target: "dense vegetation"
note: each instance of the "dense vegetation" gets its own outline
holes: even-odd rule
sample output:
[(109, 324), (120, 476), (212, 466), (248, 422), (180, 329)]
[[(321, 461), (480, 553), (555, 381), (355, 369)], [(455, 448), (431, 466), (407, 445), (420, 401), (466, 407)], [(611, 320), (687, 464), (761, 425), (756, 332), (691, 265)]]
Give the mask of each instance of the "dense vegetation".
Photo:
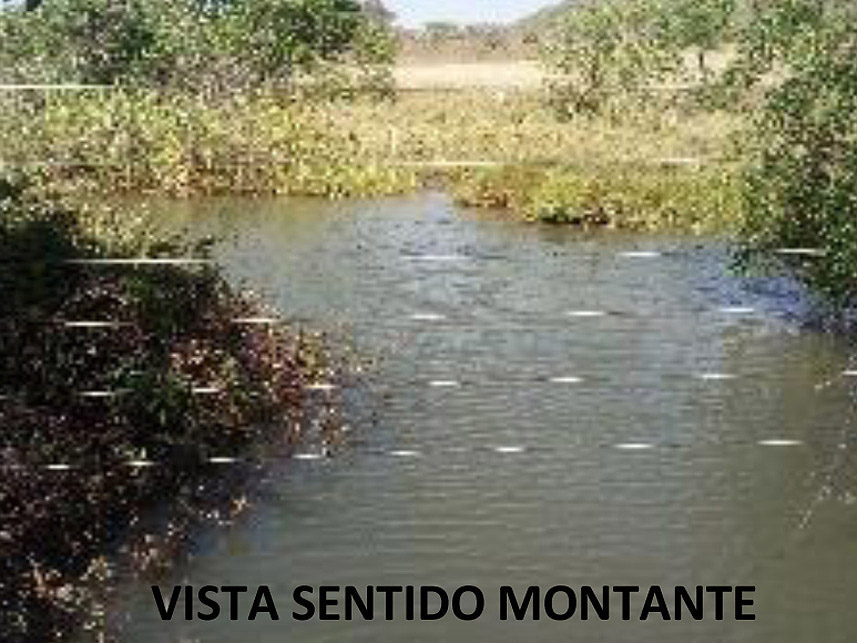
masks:
[[(113, 89), (82, 96), (7, 94), (0, 101), (4, 162), (35, 166), (50, 186), (71, 183), (174, 192), (246, 191), (339, 196), (388, 193), (413, 189), (441, 176), (463, 201), (476, 204), (508, 204), (534, 219), (642, 227), (664, 224), (700, 230), (725, 224), (742, 229), (742, 256), (749, 264), (772, 256), (777, 247), (812, 246), (816, 255), (796, 265), (802, 275), (841, 306), (852, 298), (857, 252), (853, 237), (854, 124), (854, 8), (846, 0), (609, 0), (565, 3), (526, 22), (543, 47), (545, 64), (553, 74), (543, 105), (538, 97), (392, 97), (379, 108), (359, 96), (359, 87), (388, 88), (394, 49), (389, 14), (381, 3), (346, 0), (236, 0), (231, 2), (70, 0), (47, 0), (32, 12), (17, 5), (0, 13), (0, 71), (6, 80), (107, 82)], [(460, 160), (499, 163), (506, 168), (466, 171), (425, 170), (418, 164)], [(658, 151), (647, 143), (651, 134), (684, 143)], [(451, 38), (449, 25), (437, 24), (425, 30), (435, 38)], [(499, 34), (487, 28), (473, 31), (489, 41)], [(741, 146), (730, 150), (727, 137), (738, 134)], [(711, 131), (699, 132), (704, 122), (718, 123)], [(457, 30), (453, 37), (467, 39), (468, 30)], [(636, 148), (654, 151), (644, 159)], [(572, 140), (589, 153), (573, 150)]]
[(84, 625), (92, 640), (99, 640), (105, 617), (103, 605), (115, 577), (117, 556), (126, 569), (151, 574), (168, 566), (201, 520), (230, 520), (245, 506), (241, 469), (212, 465), (209, 458), (243, 456), (266, 440), (286, 449), (299, 439), (332, 442), (339, 427), (329, 422), (311, 431), (314, 409), (305, 390), (309, 384), (334, 377), (317, 338), (306, 338), (283, 327), (243, 325), (234, 321), (266, 313), (258, 303), (229, 287), (213, 268), (205, 264), (183, 268), (170, 265), (90, 265), (77, 262), (107, 257), (172, 256), (183, 250), (178, 241), (144, 235), (124, 217), (120, 227), (102, 213), (85, 214), (47, 205), (23, 193), (18, 185), (0, 182), (0, 362), (0, 463), (4, 477), (0, 499), (0, 630), (8, 643), (62, 640)]
[[(270, 154), (293, 158), (301, 146), (294, 122), (283, 117), (296, 89), (309, 71), (338, 93), (382, 81), (387, 48), (383, 27), (349, 0), (313, 0), (204, 3), (177, 1), (46, 0), (0, 10), (0, 82), (97, 84), (102, 87), (82, 93), (16, 89), (0, 93), (2, 161), (28, 180), (0, 178), (0, 465), (5, 475), (0, 498), (0, 627), (4, 641), (28, 643), (67, 639), (82, 628), (94, 640), (102, 640), (107, 595), (118, 566), (144, 574), (169, 565), (200, 520), (230, 521), (245, 505), (242, 468), (211, 464), (211, 458), (241, 456), (271, 440), (286, 454), (297, 439), (336, 440), (335, 416), (307, 388), (335, 377), (319, 341), (280, 325), (248, 325), (235, 320), (271, 315), (259, 303), (230, 287), (212, 266), (80, 264), (101, 258), (187, 256), (203, 249), (153, 236), (128, 212), (63, 207), (43, 197), (71, 183), (101, 190), (153, 188), (179, 194), (194, 187), (234, 189), (238, 182), (223, 177), (283, 170)], [(289, 163), (293, 181), (305, 180), (300, 164)]]
[[(564, 78), (552, 88), (551, 101), (562, 116), (622, 111), (635, 101), (652, 102), (654, 85), (666, 81), (693, 81), (688, 108), (696, 110), (725, 110), (746, 115), (746, 143), (742, 148), (743, 219), (740, 228), (741, 256), (746, 263), (770, 263), (777, 250), (807, 250), (792, 267), (840, 310), (853, 304), (857, 291), (857, 125), (854, 115), (857, 104), (857, 9), (848, 0), (771, 0), (762, 3), (731, 0), (608, 0), (570, 10), (556, 24), (549, 48), (550, 61)], [(687, 65), (687, 54), (693, 55), (696, 65)], [(712, 54), (717, 54), (718, 64), (711, 68)]]
[(16, 5), (0, 12), (0, 82), (75, 82), (97, 84), (120, 84), (179, 89), (186, 92), (233, 92), (261, 86), (287, 87), (303, 73), (335, 69), (332, 64), (346, 64), (378, 83), (394, 52), (386, 26), (354, 0), (224, 0), (205, 2), (194, 0), (49, 0), (33, 9)]
[[(849, 0), (609, 0), (577, 3), (538, 19), (546, 66), (555, 73), (545, 93), (393, 95), (389, 82), (394, 47), (383, 5), (345, 0), (44, 0), (0, 9), (0, 83), (81, 83), (98, 85), (84, 91), (0, 90), (0, 161), (26, 173), (38, 194), (148, 191), (176, 195), (225, 192), (303, 194), (336, 197), (404, 192), (441, 181), (462, 204), (509, 208), (531, 220), (594, 226), (736, 231), (744, 264), (781, 266), (784, 260), (840, 310), (853, 305), (857, 288), (857, 12)], [(305, 410), (301, 389), (318, 375), (318, 353), (284, 331), (234, 325), (232, 319), (256, 314), (259, 306), (231, 289), (209, 268), (92, 269), (67, 262), (74, 259), (184, 252), (186, 248), (141, 234), (127, 213), (99, 217), (53, 206), (6, 180), (0, 183), (0, 420), (3, 427), (0, 461), (8, 477), (0, 496), (0, 600), (10, 641), (49, 641), (98, 610), (94, 591), (106, 573), (102, 556), (114, 544), (134, 541), (123, 526), (145, 525), (145, 510), (167, 492), (189, 511), (171, 516), (167, 531), (181, 538), (200, 505), (195, 490), (207, 457), (243, 449), (261, 433), (292, 437), (293, 419)], [(152, 564), (152, 539), (166, 531), (162, 525), (138, 527), (144, 565)], [(101, 318), (119, 325), (81, 329), (65, 322)], [(168, 461), (169, 467), (128, 467), (128, 461)], [(117, 390), (122, 394), (93, 399), (80, 391)], [(61, 460), (75, 465), (74, 471), (45, 468)], [(200, 403), (196, 386), (217, 390)], [(224, 486), (220, 497), (228, 514), (232, 499)], [(49, 532), (61, 538), (32, 538)]]
[(653, 86), (659, 83), (704, 82), (711, 80), (710, 57), (731, 38), (730, 19), (736, 12), (736, 0), (605, 0), (583, 5), (561, 15), (546, 29), (545, 54), (548, 63), (562, 78), (551, 87), (553, 101), (560, 109), (560, 115), (600, 111), (611, 105), (621, 109), (627, 108), (628, 100), (635, 97), (650, 100)]
[(837, 0), (822, 2), (794, 0), (752, 22), (744, 40), (740, 66), (733, 72), (736, 79), (746, 85), (765, 80), (764, 99), (753, 117), (751, 155), (746, 174), (746, 219), (742, 231), (743, 257), (750, 262), (766, 261), (777, 248), (808, 248), (815, 251), (811, 259), (794, 264), (797, 271), (838, 309), (851, 308), (857, 296), (857, 113), (857, 8), (853, 3)]

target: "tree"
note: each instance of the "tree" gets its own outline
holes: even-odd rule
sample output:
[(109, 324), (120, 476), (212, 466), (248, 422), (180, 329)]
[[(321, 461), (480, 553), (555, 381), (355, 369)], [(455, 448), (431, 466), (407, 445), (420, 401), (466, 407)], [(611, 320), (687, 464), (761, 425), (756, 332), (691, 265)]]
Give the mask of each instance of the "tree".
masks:
[(359, 29), (362, 15), (360, 5), (353, 0), (248, 0), (239, 4), (236, 12), (238, 25), (234, 54), (242, 57), (248, 66), (256, 68), (262, 77), (289, 76), (299, 67), (310, 68), (321, 61), (333, 59), (349, 49)]
[(44, 80), (74, 80), (93, 83), (109, 83), (125, 73), (144, 57), (155, 41), (155, 27), (148, 0), (130, 0), (124, 3), (107, 0), (52, 0), (47, 3), (29, 1), (19, 10), (7, 11), (3, 17), (4, 37), (0, 44), (0, 60), (4, 60), (6, 67), (12, 68), (38, 60), (49, 70), (50, 77)]
[(606, 0), (602, 2), (571, 8), (557, 21), (547, 37), (543, 52), (545, 63), (563, 78), (552, 87), (551, 100), (561, 114), (599, 111), (610, 99), (640, 91), (651, 81), (678, 68), (678, 53), (666, 37), (659, 3), (645, 0)]
[(436, 45), (456, 39), (461, 37), (461, 32), (458, 26), (454, 23), (442, 21), (427, 22), (423, 26), (423, 31), (424, 35), (429, 42)]
[(838, 309), (846, 309), (857, 303), (857, 118), (857, 9), (852, 3), (839, 0), (769, 0), (754, 6), (752, 17), (742, 29), (739, 56), (730, 77), (740, 79), (742, 87), (759, 86), (763, 92), (761, 106), (753, 117), (751, 158), (745, 173), (746, 218), (743, 226), (740, 257), (744, 265), (769, 264), (780, 248), (813, 248), (813, 258), (790, 262), (791, 268)]
[(501, 49), (507, 45), (508, 33), (501, 25), (490, 23), (468, 25), (464, 31), (466, 39), (489, 51), (493, 51)]
[(702, 80), (707, 80), (710, 74), (707, 62), (707, 54), (723, 43), (737, 7), (736, 0), (671, 0), (661, 3), (662, 27), (665, 31), (664, 38), (670, 46), (680, 51), (695, 49), (699, 74)]
[(357, 0), (51, 0), (43, 3), (31, 2), (22, 10), (5, 11), (1, 17), (4, 36), (0, 41), (0, 57), (6, 69), (14, 69), (29, 59), (42, 63), (44, 80), (71, 80), (102, 84), (126, 82), (162, 85), (173, 84), (188, 88), (214, 84), (235, 89), (243, 85), (288, 82), (298, 70), (315, 70), (321, 65), (358, 54), (357, 48), (370, 47), (358, 55), (365, 62), (379, 48), (369, 35), (380, 37), (384, 27), (376, 21), (384, 12), (381, 2), (373, 2), (368, 13)]
[(381, 0), (363, 0), (361, 3), (362, 12), (371, 20), (377, 23), (388, 27), (392, 25), (396, 18), (396, 14), (387, 8)]
[[(568, 11), (553, 36), (552, 64), (568, 78), (556, 102), (577, 109), (596, 109), (608, 99), (645, 85), (663, 71), (679, 71), (676, 63), (682, 54), (696, 49), (703, 88), (722, 91), (729, 100), (707, 105), (736, 105), (747, 118), (743, 180), (744, 214), (738, 248), (741, 265), (782, 265), (780, 249), (810, 249), (786, 264), (839, 311), (857, 305), (857, 117), (857, 5), (851, 0), (653, 0), (607, 0)], [(715, 75), (707, 68), (706, 53), (728, 42), (736, 52), (723, 75)]]

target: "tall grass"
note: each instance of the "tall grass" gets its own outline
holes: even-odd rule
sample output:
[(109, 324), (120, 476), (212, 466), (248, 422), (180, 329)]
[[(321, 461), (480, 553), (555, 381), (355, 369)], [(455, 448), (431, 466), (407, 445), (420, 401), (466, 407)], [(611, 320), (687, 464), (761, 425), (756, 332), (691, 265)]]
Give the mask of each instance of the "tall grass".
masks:
[[(741, 128), (738, 120), (719, 113), (695, 112), (677, 104), (637, 105), (629, 112), (559, 122), (537, 92), (488, 92), (484, 91), (401, 93), (394, 100), (308, 100), (268, 93), (244, 94), (211, 104), (185, 95), (107, 90), (83, 94), (5, 95), (0, 112), (0, 161), (36, 170), (46, 186), (111, 191), (147, 191), (175, 195), (230, 193), (301, 195), (332, 197), (373, 196), (410, 192), (438, 181), (468, 204), (511, 207), (527, 219), (594, 223), (605, 218), (590, 214), (593, 208), (609, 214), (621, 200), (624, 216), (607, 216), (613, 225), (682, 225), (688, 228), (737, 216), (731, 209), (737, 203), (722, 192), (729, 186), (730, 138)], [(505, 168), (495, 172), (461, 171), (467, 165)], [(710, 203), (705, 194), (714, 186)]]
[(731, 231), (740, 219), (740, 200), (736, 178), (721, 168), (690, 167), (658, 167), (635, 165), (607, 167), (591, 166), (556, 166), (545, 168), (514, 166), (468, 172), (452, 185), (453, 194), (459, 203), (470, 206), (507, 208), (521, 214), (525, 220), (557, 224), (641, 230), (673, 229), (697, 233)]
[(104, 90), (85, 94), (29, 95), (7, 98), (2, 113), (2, 161), (13, 166), (30, 168), (53, 186), (73, 186), (112, 191), (152, 191), (174, 195), (201, 193), (238, 192), (340, 196), (390, 193), (410, 186), (408, 173), (374, 163), (358, 165), (353, 159), (360, 154), (359, 143), (346, 132), (325, 129), (325, 124), (305, 107), (274, 95), (240, 96), (212, 104), (187, 95)]

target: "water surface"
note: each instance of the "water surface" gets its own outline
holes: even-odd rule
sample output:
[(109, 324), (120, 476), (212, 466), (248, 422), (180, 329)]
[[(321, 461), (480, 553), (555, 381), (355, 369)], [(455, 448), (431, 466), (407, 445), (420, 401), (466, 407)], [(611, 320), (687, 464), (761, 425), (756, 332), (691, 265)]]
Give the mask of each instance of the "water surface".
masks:
[[(259, 290), (292, 318), (348, 336), (364, 351), (382, 358), (366, 383), (371, 414), (358, 408), (350, 445), (331, 460), (282, 462), (268, 468), (256, 508), (239, 525), (206, 536), (192, 562), (162, 583), (271, 585), (283, 617), (291, 611), (291, 589), (299, 585), (479, 585), (490, 598), (485, 617), (474, 622), (269, 622), (161, 623), (146, 585), (129, 587), (120, 608), (128, 642), (195, 641), (214, 643), (429, 641), (661, 641), (846, 642), (857, 638), (857, 575), (852, 570), (857, 551), (852, 381), (837, 375), (847, 368), (849, 351), (842, 339), (801, 328), (805, 303), (794, 285), (782, 280), (744, 280), (730, 274), (726, 249), (718, 240), (580, 233), (569, 229), (533, 226), (456, 209), (441, 195), (371, 202), (211, 201), (170, 207), (169, 221), (223, 237), (215, 254), (232, 278)], [(493, 598), (501, 585), (756, 585), (756, 622), (635, 622), (499, 623)]]

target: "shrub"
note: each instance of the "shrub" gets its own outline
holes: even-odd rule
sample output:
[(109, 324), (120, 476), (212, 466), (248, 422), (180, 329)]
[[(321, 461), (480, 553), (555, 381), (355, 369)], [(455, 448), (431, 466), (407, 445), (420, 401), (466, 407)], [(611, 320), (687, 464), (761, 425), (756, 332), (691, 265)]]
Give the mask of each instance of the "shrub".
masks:
[[(326, 423), (315, 436), (297, 428), (314, 417), (302, 389), (331, 367), (319, 345), (281, 327), (241, 326), (232, 320), (266, 313), (258, 304), (230, 288), (212, 268), (84, 266), (68, 261), (113, 256), (137, 256), (143, 244), (121, 233), (107, 237), (95, 232), (105, 219), (94, 214), (86, 216), (27, 198), (14, 183), (0, 181), (0, 450), (4, 481), (0, 499), (0, 579), (0, 630), (9, 643), (32, 643), (69, 638), (84, 622), (95, 639), (105, 618), (102, 601), (109, 586), (110, 564), (121, 545), (128, 557), (122, 561), (140, 573), (165, 568), (204, 516), (233, 517), (243, 489), (236, 476), (219, 475), (207, 461), (211, 456), (238, 456), (267, 439), (287, 446), (299, 438), (332, 441), (339, 427)], [(145, 240), (149, 253), (174, 254), (182, 249), (173, 240)], [(119, 325), (105, 328), (72, 328), (66, 321), (110, 321)], [(82, 395), (93, 390), (113, 393), (104, 399)], [(129, 466), (129, 461), (155, 461), (157, 466)], [(199, 386), (217, 390), (204, 396), (194, 393)], [(72, 469), (48, 470), (53, 464), (69, 464)], [(120, 220), (107, 221), (111, 231)]]
[(300, 73), (314, 73), (332, 63), (350, 63), (377, 84), (391, 60), (390, 31), (354, 0), (239, 0), (227, 2), (198, 2), (194, 0), (50, 0), (31, 10), (15, 6), (0, 8), (0, 68), (5, 76), (0, 82), (77, 82), (97, 84), (131, 84), (177, 88), (187, 91), (228, 92), (263, 85), (291, 85)]
[(617, 164), (611, 167), (508, 167), (460, 175), (454, 182), (454, 192), (459, 203), (472, 206), (508, 208), (518, 211), (531, 221), (640, 230), (668, 228), (696, 232), (728, 229), (738, 217), (739, 202), (736, 182), (731, 174), (719, 168), (647, 167)]
[(794, 260), (788, 265), (840, 310), (853, 304), (857, 295), (857, 122), (854, 118), (857, 108), (857, 15), (851, 4), (832, 0), (778, 0), (767, 5), (760, 18), (749, 26), (744, 39), (741, 73), (754, 82), (766, 79), (763, 102), (755, 116), (750, 161), (745, 176), (746, 211), (740, 257), (744, 265), (770, 265), (777, 249), (809, 248), (816, 251), (814, 258)]
[(609, 102), (645, 91), (647, 84), (675, 71), (680, 63), (671, 32), (665, 29), (660, 3), (644, 0), (611, 0), (604, 2), (575, 6), (567, 10), (552, 31), (544, 48), (544, 58), (546, 65), (560, 77), (550, 82), (548, 96), (549, 102), (561, 117), (579, 113), (593, 113), (602, 110)]

